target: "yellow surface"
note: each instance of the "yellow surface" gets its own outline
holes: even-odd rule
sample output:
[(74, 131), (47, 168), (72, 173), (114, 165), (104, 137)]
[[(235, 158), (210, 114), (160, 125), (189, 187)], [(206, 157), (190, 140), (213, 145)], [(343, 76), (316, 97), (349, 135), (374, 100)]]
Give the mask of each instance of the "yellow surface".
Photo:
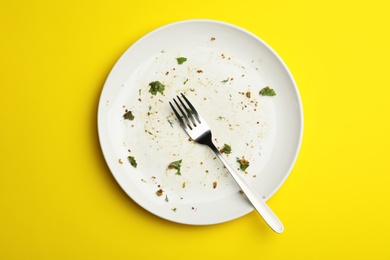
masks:
[[(0, 259), (389, 259), (390, 221), (390, 180), (389, 139), (390, 89), (389, 79), (390, 43), (388, 36), (390, 7), (384, 1), (289, 1), (203, 1), (137, 1), (10, 1), (0, 0), (0, 147), (1, 151), (0, 178)], [(149, 214), (127, 197), (114, 180), (102, 156), (98, 140), (96, 117), (99, 96), (105, 80), (114, 63), (129, 46), (149, 31), (171, 22), (194, 18), (207, 18), (233, 23), (258, 35), (276, 50), (289, 67), (298, 85), (304, 106), (305, 128), (301, 151), (291, 175), (269, 203), (285, 224), (285, 232), (280, 235), (273, 233), (254, 212), (234, 221), (218, 225), (197, 227), (171, 223)]]

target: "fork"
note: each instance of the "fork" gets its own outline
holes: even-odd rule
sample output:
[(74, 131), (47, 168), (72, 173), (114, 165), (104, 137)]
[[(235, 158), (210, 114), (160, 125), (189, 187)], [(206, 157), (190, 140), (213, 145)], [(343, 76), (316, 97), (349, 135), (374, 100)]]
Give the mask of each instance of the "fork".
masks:
[(282, 223), (265, 202), (256, 192), (251, 186), (247, 184), (243, 178), (238, 174), (222, 155), (218, 148), (212, 143), (212, 133), (210, 128), (205, 121), (186, 97), (181, 92), (181, 97), (177, 96), (178, 103), (174, 97), (173, 100), (177, 108), (170, 102), (169, 103), (173, 111), (180, 123), (182, 127), (191, 139), (198, 143), (209, 146), (222, 162), (228, 170), (248, 199), (264, 220), (277, 234), (283, 232), (284, 228)]

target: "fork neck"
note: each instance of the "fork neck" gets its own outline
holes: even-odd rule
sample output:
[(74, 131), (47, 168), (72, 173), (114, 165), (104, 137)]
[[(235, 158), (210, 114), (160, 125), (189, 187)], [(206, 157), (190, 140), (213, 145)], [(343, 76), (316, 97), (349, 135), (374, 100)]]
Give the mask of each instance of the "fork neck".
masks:
[(215, 148), (215, 146), (212, 141), (212, 135), (210, 130), (207, 131), (203, 133), (203, 134), (196, 138), (196, 142), (197, 142), (201, 144), (208, 145), (211, 149), (213, 145)]

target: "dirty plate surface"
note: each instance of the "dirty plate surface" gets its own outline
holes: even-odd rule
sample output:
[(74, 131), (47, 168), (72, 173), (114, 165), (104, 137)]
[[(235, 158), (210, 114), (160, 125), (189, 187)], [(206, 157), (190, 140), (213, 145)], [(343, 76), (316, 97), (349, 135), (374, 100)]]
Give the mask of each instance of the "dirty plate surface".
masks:
[[(227, 144), (232, 152), (224, 154), (228, 160), (265, 200), (269, 199), (281, 186), (293, 167), (300, 147), (303, 127), (302, 107), (298, 91), (292, 76), (281, 59), (269, 46), (256, 36), (236, 26), (216, 21), (204, 20), (190, 20), (175, 23), (162, 27), (144, 36), (130, 47), (117, 62), (107, 79), (101, 94), (98, 111), (98, 131), (103, 154), (114, 177), (126, 193), (141, 206), (155, 215), (174, 222), (197, 225), (212, 224), (228, 221), (249, 213), (253, 208), (222, 164), (208, 148), (191, 141), (181, 128), (168, 103), (181, 92), (187, 96), (211, 127), (215, 144), (221, 149)], [(264, 96), (258, 93), (265, 87), (273, 89), (277, 96)], [(249, 166), (244, 171), (240, 169), (240, 159), (248, 160)], [(155, 91), (151, 91), (151, 85), (155, 87)], [(168, 167), (172, 162), (176, 167)]]

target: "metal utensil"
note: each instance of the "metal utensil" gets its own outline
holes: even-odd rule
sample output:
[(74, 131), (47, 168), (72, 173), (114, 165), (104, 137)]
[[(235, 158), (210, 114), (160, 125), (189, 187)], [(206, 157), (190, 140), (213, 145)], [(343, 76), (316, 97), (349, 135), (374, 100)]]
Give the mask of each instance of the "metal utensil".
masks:
[(177, 108), (170, 102), (169, 103), (171, 107), (182, 127), (191, 139), (198, 143), (209, 146), (222, 162), (231, 174), (244, 193), (255, 208), (269, 226), (277, 233), (283, 232), (284, 228), (282, 223), (265, 202), (256, 192), (251, 186), (247, 184), (243, 178), (238, 174), (222, 155), (218, 148), (213, 143), (211, 130), (205, 121), (185, 96), (181, 93), (181, 97), (177, 96), (178, 103), (175, 98), (173, 100)]

